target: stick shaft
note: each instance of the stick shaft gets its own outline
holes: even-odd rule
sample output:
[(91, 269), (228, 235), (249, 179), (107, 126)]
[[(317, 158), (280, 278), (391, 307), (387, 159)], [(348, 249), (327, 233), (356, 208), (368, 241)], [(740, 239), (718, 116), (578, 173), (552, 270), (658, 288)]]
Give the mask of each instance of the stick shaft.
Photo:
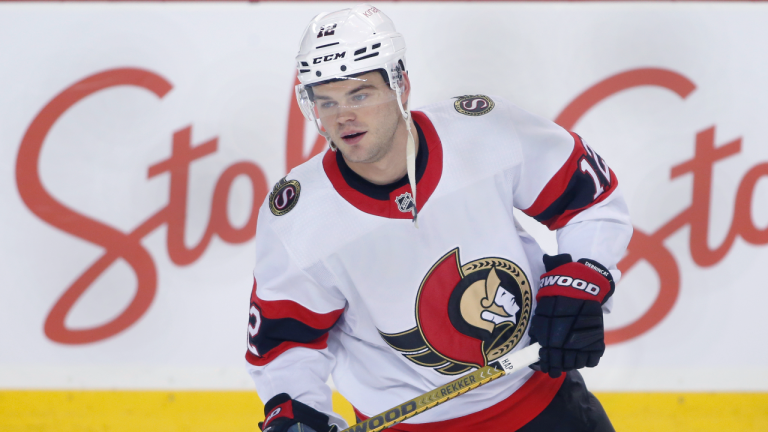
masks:
[(518, 351), (502, 357), (498, 361), (439, 387), (344, 430), (341, 432), (378, 432), (412, 417), (481, 386), (519, 369), (529, 366), (539, 360), (538, 353), (540, 345), (536, 343)]

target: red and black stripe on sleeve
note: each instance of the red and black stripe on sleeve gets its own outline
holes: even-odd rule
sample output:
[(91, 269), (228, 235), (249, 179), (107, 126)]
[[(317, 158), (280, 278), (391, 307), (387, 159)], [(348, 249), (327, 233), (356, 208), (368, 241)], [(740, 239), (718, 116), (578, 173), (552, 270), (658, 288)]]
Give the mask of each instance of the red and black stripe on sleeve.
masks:
[(344, 309), (337, 310), (323, 314), (314, 312), (293, 301), (287, 300), (268, 301), (260, 299), (256, 294), (257, 284), (254, 280), (249, 315), (246, 360), (253, 365), (262, 366), (269, 363), (282, 353), (293, 347), (303, 347), (321, 350), (327, 347), (328, 332), (333, 327), (340, 317)]
[(616, 176), (603, 159), (586, 144), (579, 135), (571, 132), (574, 142), (574, 148), (568, 159), (560, 169), (549, 181), (529, 208), (522, 211), (553, 230), (563, 227), (574, 217), (584, 210), (606, 199), (615, 189), (618, 183)]

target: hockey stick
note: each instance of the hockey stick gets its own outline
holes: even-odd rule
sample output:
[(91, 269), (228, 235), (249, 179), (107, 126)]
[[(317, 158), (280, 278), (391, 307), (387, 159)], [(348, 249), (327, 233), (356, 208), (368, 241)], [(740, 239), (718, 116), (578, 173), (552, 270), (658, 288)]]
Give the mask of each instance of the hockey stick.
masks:
[(406, 402), (341, 431), (342, 432), (378, 432), (412, 417), (465, 393), (513, 372), (531, 365), (539, 360), (539, 351), (541, 347), (537, 342), (527, 347), (515, 352), (506, 355), (486, 366)]

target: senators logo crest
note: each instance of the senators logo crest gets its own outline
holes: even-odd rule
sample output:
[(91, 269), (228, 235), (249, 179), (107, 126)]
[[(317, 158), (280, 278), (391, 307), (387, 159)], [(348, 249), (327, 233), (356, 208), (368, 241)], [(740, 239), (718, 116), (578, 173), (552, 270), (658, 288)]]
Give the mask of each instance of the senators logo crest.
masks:
[(296, 180), (288, 180), (284, 177), (274, 186), (272, 191), (269, 196), (269, 203), (271, 212), (276, 216), (281, 216), (292, 210), (296, 205), (298, 201), (301, 189), (300, 183)]
[(404, 332), (393, 334), (380, 333), (385, 341), (411, 361), (422, 366), (433, 368), (441, 374), (454, 375), (485, 366), (511, 351), (521, 340), (531, 316), (532, 294), (530, 284), (522, 270), (513, 262), (500, 258), (484, 258), (470, 262), (462, 266), (459, 259), (459, 249), (455, 248), (445, 255), (433, 266), (423, 280), (419, 289), (415, 310), (417, 326)]
[(483, 95), (467, 95), (457, 97), (454, 106), (457, 112), (469, 116), (480, 116), (488, 113), (496, 106), (493, 100), (487, 96)]

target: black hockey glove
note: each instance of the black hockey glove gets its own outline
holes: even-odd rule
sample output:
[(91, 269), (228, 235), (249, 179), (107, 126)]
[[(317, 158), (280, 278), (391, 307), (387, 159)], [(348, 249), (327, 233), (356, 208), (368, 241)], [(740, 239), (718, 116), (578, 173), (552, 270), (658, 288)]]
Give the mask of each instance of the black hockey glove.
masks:
[(544, 262), (547, 273), (541, 276), (541, 282), (537, 297), (537, 303), (529, 332), (533, 342), (541, 343), (540, 360), (532, 368), (547, 373), (553, 378), (559, 377), (563, 371), (596, 366), (605, 349), (602, 305), (613, 293), (615, 286), (612, 276), (605, 267), (593, 260), (585, 259), (574, 262), (568, 253), (554, 256), (544, 255)]
[(270, 399), (265, 405), (265, 421), (259, 423), (260, 429), (265, 432), (337, 432), (339, 428), (335, 425), (329, 425), (329, 417), (322, 413), (296, 400), (291, 399), (289, 395), (285, 393), (281, 393)]

